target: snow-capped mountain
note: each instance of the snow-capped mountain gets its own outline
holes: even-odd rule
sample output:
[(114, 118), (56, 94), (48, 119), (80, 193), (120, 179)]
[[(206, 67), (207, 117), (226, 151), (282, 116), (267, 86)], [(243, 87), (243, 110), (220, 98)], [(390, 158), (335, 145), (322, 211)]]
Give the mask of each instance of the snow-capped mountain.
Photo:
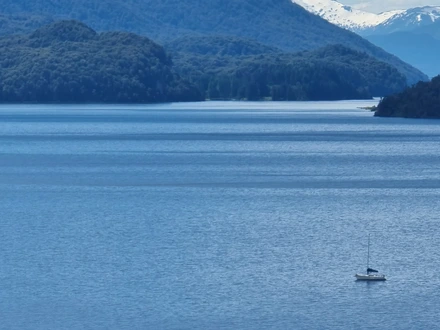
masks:
[(404, 13), (404, 10), (398, 10), (385, 12), (378, 14), (368, 12), (356, 9), (334, 0), (293, 0), (291, 1), (301, 6), (310, 12), (320, 16), (330, 22), (334, 24), (353, 31), (358, 31), (374, 27), (384, 22), (394, 16), (394, 15)]
[(375, 33), (389, 33), (401, 31), (412, 30), (418, 27), (431, 24), (440, 19), (440, 6), (427, 6), (421, 7), (411, 8), (402, 12), (396, 14), (392, 16), (383, 22), (377, 25), (374, 30)]
[(308, 11), (321, 17), (334, 24), (362, 35), (368, 40), (390, 53), (393, 54), (432, 77), (440, 73), (440, 65), (438, 59), (440, 44), (440, 6), (429, 6), (384, 12), (379, 14), (370, 13), (347, 6), (335, 0), (290, 0)]
[(436, 6), (429, 6), (412, 8), (405, 10), (398, 10), (383, 12), (379, 14), (372, 13), (356, 9), (345, 5), (335, 0), (293, 0), (291, 1), (301, 6), (310, 12), (320, 16), (325, 19), (334, 24), (361, 34), (371, 34), (388, 33), (406, 30), (410, 30), (423, 25), (431, 24), (440, 18), (440, 7)]

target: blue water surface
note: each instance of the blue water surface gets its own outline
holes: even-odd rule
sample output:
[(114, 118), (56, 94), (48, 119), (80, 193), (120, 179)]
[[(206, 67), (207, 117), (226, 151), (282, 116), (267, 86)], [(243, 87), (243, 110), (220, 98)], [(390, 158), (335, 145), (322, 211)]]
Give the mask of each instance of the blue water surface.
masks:
[[(428, 329), (439, 329), (440, 284), (439, 213), (440, 185), (440, 121), (428, 120), (375, 118), (372, 113), (358, 107), (373, 105), (377, 101), (346, 101), (342, 102), (215, 102), (151, 105), (0, 105), (0, 329)], [(367, 234), (371, 235), (370, 266), (386, 274), (389, 280), (381, 283), (355, 282), (354, 274), (366, 268)]]

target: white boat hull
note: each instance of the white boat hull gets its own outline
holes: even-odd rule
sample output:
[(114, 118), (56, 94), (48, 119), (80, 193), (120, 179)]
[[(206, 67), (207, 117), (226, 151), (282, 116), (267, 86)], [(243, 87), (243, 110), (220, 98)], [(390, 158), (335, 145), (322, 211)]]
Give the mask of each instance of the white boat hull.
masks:
[(356, 274), (355, 276), (357, 280), (366, 281), (385, 281), (386, 279), (385, 275), (381, 274)]

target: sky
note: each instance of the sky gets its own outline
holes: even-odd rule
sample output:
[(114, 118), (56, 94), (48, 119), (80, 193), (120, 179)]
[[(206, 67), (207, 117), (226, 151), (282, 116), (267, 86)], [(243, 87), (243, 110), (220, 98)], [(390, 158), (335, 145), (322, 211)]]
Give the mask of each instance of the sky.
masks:
[(406, 9), (414, 7), (433, 6), (440, 6), (440, 0), (429, 0), (425, 1), (421, 0), (337, 0), (345, 5), (349, 5), (354, 8), (371, 12), (375, 13), (379, 13), (385, 11), (393, 10), (398, 9)]

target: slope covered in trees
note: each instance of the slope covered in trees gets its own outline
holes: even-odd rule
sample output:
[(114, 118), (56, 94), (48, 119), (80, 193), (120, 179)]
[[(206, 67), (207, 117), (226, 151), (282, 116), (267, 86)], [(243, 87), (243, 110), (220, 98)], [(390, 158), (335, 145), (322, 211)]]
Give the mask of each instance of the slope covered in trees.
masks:
[(278, 49), (260, 44), (256, 41), (231, 37), (192, 37), (180, 39), (167, 45), (170, 52), (174, 57), (174, 65), (165, 49), (144, 37), (122, 32), (107, 32), (99, 34), (82, 23), (75, 21), (60, 21), (40, 28), (28, 36), (19, 35), (0, 37), (0, 102), (149, 102), (190, 101), (206, 99), (289, 100), (323, 100), (358, 99), (398, 92), (406, 86), (406, 78), (394, 68), (367, 55), (341, 46), (328, 46), (319, 50), (294, 53), (283, 53)]
[(164, 44), (164, 47), (171, 52), (176, 52), (191, 53), (203, 55), (228, 56), (237, 56), (250, 55), (269, 54), (282, 53), (283, 51), (279, 48), (268, 46), (254, 40), (229, 36), (218, 36), (215, 35), (211, 36), (189, 36), (178, 38)]
[(0, 35), (21, 34), (26, 34), (42, 26), (53, 22), (52, 18), (45, 16), (31, 15), (33, 14), (23, 15), (8, 15), (0, 14)]
[(379, 103), (374, 116), (389, 117), (422, 118), (440, 118), (440, 76), (437, 76), (429, 82), (421, 82), (407, 89), (400, 93), (383, 98)]
[[(329, 46), (313, 51), (293, 53), (273, 53), (273, 49), (266, 49), (268, 53), (262, 53), (257, 55), (241, 56), (218, 55), (206, 54), (204, 46), (190, 44), (192, 40), (187, 40), (188, 44), (185, 48), (178, 42), (179, 47), (174, 47), (171, 43), (166, 46), (172, 54), (176, 69), (181, 75), (197, 85), (207, 99), (238, 99), (313, 100), (362, 99), (399, 92), (406, 87), (406, 78), (390, 65), (379, 61), (363, 53), (358, 52), (339, 45)], [(237, 48), (237, 40), (233, 39), (212, 37), (216, 45), (215, 54), (228, 54), (231, 48)], [(254, 49), (265, 50), (252, 43)], [(172, 49), (182, 49), (186, 51), (173, 52)], [(202, 40), (210, 45), (209, 37)], [(240, 49), (251, 43), (245, 41)]]
[(340, 45), (331, 45), (317, 50), (304, 53), (304, 57), (316, 60), (320, 59), (324, 59), (339, 66), (342, 73), (349, 67), (357, 70), (362, 78), (362, 82), (368, 89), (373, 96), (383, 96), (398, 92), (405, 88), (406, 86), (402, 77), (394, 67), (386, 63), (379, 61), (363, 52), (359, 52), (352, 50)]
[(0, 102), (64, 102), (68, 103), (87, 102), (156, 102), (201, 100), (202, 96), (196, 88), (187, 81), (179, 77), (172, 69), (170, 59), (162, 47), (148, 39), (130, 33), (114, 32), (98, 33), (81, 23), (74, 21), (61, 21), (40, 28), (30, 35), (3, 36), (0, 40)]
[(428, 79), (424, 74), (355, 34), (331, 24), (288, 0), (213, 0), (209, 1), (193, 0), (66, 0), (0, 0), (0, 5), (4, 14), (47, 15), (57, 18), (71, 18), (81, 20), (98, 30), (124, 30), (142, 34), (160, 41), (168, 40), (185, 35), (224, 35), (250, 38), (287, 51), (310, 50), (332, 44), (342, 44), (375, 57), (396, 67), (407, 79), (409, 84)]

